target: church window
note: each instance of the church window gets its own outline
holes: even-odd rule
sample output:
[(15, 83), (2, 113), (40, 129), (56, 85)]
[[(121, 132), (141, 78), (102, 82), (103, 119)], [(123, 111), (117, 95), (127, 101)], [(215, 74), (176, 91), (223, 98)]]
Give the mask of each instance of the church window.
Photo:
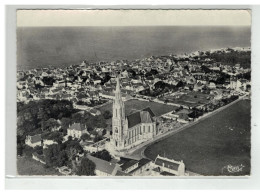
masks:
[(118, 133), (118, 130), (116, 126), (115, 129), (115, 133)]
[(116, 118), (117, 116), (117, 109), (115, 110), (116, 114)]
[(148, 126), (148, 132), (150, 132), (150, 126)]

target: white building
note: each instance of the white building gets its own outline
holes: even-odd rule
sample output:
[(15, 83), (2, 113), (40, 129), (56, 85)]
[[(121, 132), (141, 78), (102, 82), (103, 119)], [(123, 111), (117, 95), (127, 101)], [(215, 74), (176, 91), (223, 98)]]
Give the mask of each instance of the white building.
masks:
[(94, 162), (96, 166), (95, 173), (98, 176), (116, 176), (121, 175), (119, 176), (128, 175), (123, 172), (118, 164), (109, 162), (92, 156), (91, 155), (87, 155), (87, 158), (93, 162)]
[(34, 147), (39, 146), (43, 145), (42, 144), (42, 141), (41, 134), (36, 134), (38, 135), (30, 136), (31, 135), (26, 136), (25, 143), (27, 145), (34, 148)]
[(167, 159), (169, 158), (162, 157), (158, 155), (156, 158), (153, 166), (154, 168), (152, 171), (152, 175), (158, 176), (165, 175), (163, 176), (167, 175), (184, 176), (185, 174), (185, 163), (184, 165), (183, 161), (176, 161), (172, 159)]
[(72, 136), (74, 138), (80, 138), (83, 134), (88, 133), (87, 130), (86, 125), (84, 126), (79, 123), (73, 123), (67, 130), (67, 134), (68, 136)]

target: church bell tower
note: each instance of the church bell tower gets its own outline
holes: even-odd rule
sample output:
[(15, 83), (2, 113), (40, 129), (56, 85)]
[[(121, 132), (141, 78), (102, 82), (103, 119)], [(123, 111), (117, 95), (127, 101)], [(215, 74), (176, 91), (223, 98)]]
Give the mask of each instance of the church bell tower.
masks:
[(116, 150), (120, 150), (124, 148), (124, 136), (123, 138), (124, 133), (125, 117), (125, 108), (124, 103), (122, 99), (120, 87), (120, 85), (119, 74), (116, 79), (116, 84), (115, 97), (113, 101), (113, 109), (112, 128), (112, 141), (114, 146)]

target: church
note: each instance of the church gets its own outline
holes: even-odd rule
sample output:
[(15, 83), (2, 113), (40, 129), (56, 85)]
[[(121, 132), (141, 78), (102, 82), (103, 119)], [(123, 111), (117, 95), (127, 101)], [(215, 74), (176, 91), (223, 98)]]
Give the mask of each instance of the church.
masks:
[(113, 146), (116, 151), (128, 150), (135, 146), (139, 145), (143, 142), (154, 138), (157, 133), (156, 125), (155, 116), (151, 109), (149, 107), (135, 112), (129, 115), (125, 116), (125, 106), (121, 95), (119, 75), (116, 80), (117, 81), (115, 93), (115, 97), (113, 101), (113, 106), (112, 129), (112, 136), (111, 141)]

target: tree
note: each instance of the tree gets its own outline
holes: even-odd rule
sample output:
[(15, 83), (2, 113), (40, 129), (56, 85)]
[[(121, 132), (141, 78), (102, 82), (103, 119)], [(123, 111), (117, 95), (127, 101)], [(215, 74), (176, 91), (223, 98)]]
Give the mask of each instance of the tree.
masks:
[(60, 152), (57, 159), (57, 166), (61, 167), (62, 166), (67, 165), (68, 160), (68, 156), (65, 150), (64, 150)]
[(54, 128), (58, 127), (59, 125), (56, 119), (51, 118), (46, 121), (42, 121), (42, 130), (45, 131), (45, 130), (50, 131)]
[(103, 114), (103, 117), (106, 119), (110, 119), (112, 117), (112, 113), (110, 111), (106, 110)]
[(18, 156), (22, 156), (23, 152), (23, 145), (20, 143), (18, 143), (17, 146), (17, 154)]
[(42, 80), (45, 85), (47, 85), (52, 86), (55, 81), (52, 77), (44, 77)]
[(83, 157), (85, 158), (82, 158), (80, 165), (77, 169), (77, 175), (81, 176), (85, 175), (83, 176), (94, 176), (95, 174), (95, 167), (96, 169), (95, 163), (88, 159), (89, 158)]
[(47, 165), (50, 166), (58, 166), (58, 158), (60, 151), (59, 145), (55, 144), (51, 144), (53, 145), (48, 146), (48, 148), (44, 149), (43, 152), (45, 159)]
[(99, 151), (91, 154), (93, 156), (107, 161), (111, 161), (112, 158), (110, 154), (107, 150), (101, 150), (103, 151)]
[(93, 127), (89, 126), (88, 125), (87, 130), (88, 132), (92, 132), (94, 130)]
[(90, 139), (90, 136), (86, 133), (84, 133), (81, 137), (82, 140), (84, 141)]
[(185, 86), (183, 85), (185, 84), (181, 81), (179, 81), (176, 86), (177, 88)]
[(58, 131), (54, 131), (56, 132), (48, 132), (44, 133), (41, 135), (42, 139), (52, 140), (58, 143), (62, 143), (63, 140), (62, 133)]
[(102, 134), (103, 136), (106, 135), (107, 131), (106, 129), (103, 129)]
[(69, 118), (63, 117), (61, 120), (61, 127), (64, 131), (64, 129), (67, 130), (67, 129), (71, 123), (71, 119)]
[(82, 122), (83, 117), (80, 113), (76, 113), (72, 115), (72, 118), (73, 122), (80, 123)]
[(68, 136), (68, 141), (72, 141), (72, 136)]
[(44, 147), (40, 146), (37, 145), (34, 149), (34, 150), (37, 154), (42, 155), (43, 153), (43, 148)]
[(95, 143), (103, 139), (102, 136), (99, 136), (97, 134), (93, 140), (94, 144)]
[(31, 157), (33, 152), (34, 151), (32, 147), (25, 145), (25, 147), (23, 151), (23, 155), (28, 156), (26, 157)]

